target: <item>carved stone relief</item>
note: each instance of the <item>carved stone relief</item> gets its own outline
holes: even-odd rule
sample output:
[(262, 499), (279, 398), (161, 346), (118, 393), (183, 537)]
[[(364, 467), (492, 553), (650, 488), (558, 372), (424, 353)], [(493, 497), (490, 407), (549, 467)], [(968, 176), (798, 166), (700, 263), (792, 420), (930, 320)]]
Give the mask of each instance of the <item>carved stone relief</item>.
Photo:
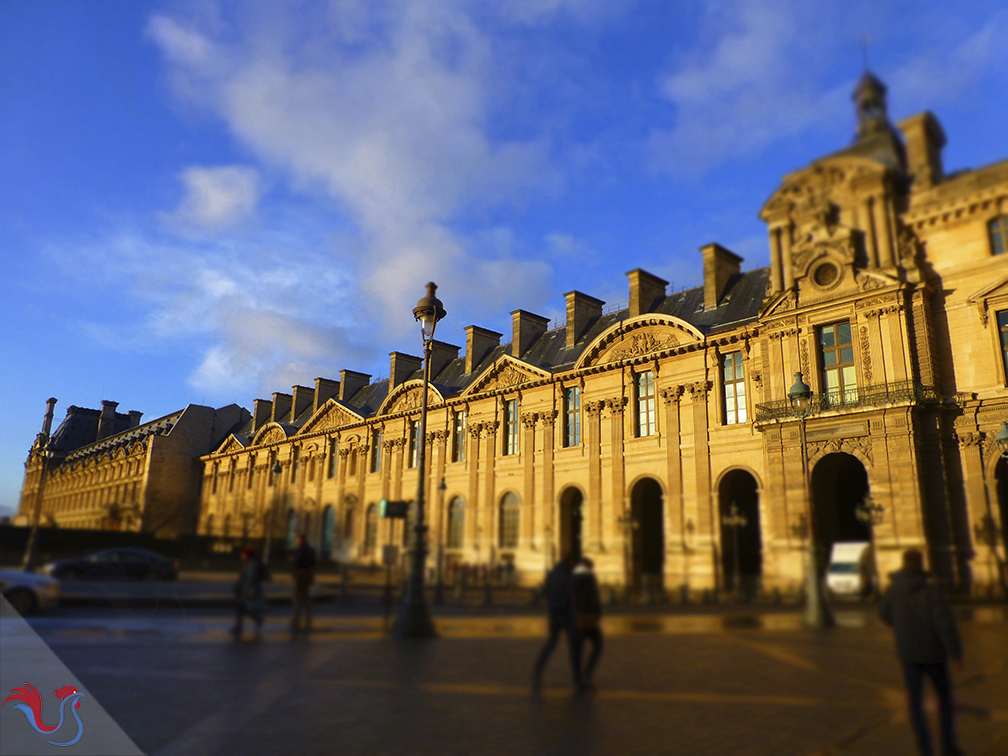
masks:
[(638, 357), (668, 349), (678, 345), (678, 340), (673, 334), (666, 331), (638, 331), (624, 336), (608, 348), (599, 362), (605, 363)]

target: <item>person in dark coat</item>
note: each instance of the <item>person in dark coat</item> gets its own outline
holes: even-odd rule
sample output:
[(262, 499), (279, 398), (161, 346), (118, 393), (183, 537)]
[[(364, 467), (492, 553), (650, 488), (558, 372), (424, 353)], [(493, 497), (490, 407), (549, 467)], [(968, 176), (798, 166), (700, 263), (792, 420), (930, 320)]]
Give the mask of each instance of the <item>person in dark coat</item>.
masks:
[(302, 614), (305, 614), (305, 630), (310, 630), (313, 618), (310, 592), (313, 581), (316, 562), (315, 552), (303, 535), (298, 535), (296, 542), (296, 549), (291, 559), (292, 574), (294, 587), (293, 600), (294, 612), (291, 627), (296, 632), (299, 628)]
[(903, 554), (903, 569), (891, 574), (891, 582), (878, 607), (880, 618), (894, 629), (897, 654), (903, 665), (911, 720), (921, 756), (932, 756), (933, 752), (930, 733), (923, 710), (923, 683), (925, 675), (930, 678), (940, 701), (941, 743), (943, 756), (955, 756), (960, 753), (954, 732), (952, 686), (948, 666), (949, 658), (957, 672), (962, 669), (963, 649), (955, 618), (939, 587), (928, 581), (928, 574), (924, 571), (923, 554), (912, 548)]
[(538, 657), (533, 673), (533, 693), (541, 691), (543, 671), (558, 641), (561, 632), (566, 632), (575, 688), (580, 688), (580, 676), (576, 653), (576, 644), (573, 634), (573, 619), (571, 609), (571, 581), (575, 560), (571, 554), (562, 559), (547, 575), (544, 590), (546, 598), (549, 623), (549, 636)]
[(241, 636), (244, 617), (247, 613), (256, 622), (256, 636), (260, 632), (263, 622), (263, 616), (265, 609), (265, 601), (263, 595), (262, 584), (264, 577), (264, 567), (252, 548), (245, 548), (242, 552), (243, 567), (239, 577), (234, 586), (234, 592), (236, 600), (236, 623), (231, 631), (237, 640)]
[(579, 686), (586, 689), (593, 688), (593, 673), (602, 652), (603, 642), (600, 622), (601, 616), (601, 603), (597, 580), (593, 571), (593, 562), (587, 558), (582, 558), (573, 570), (571, 582), (572, 608), (574, 620), (576, 665), (579, 672), (583, 654), (583, 646), (586, 639), (592, 643), (592, 651), (583, 675), (578, 674)]

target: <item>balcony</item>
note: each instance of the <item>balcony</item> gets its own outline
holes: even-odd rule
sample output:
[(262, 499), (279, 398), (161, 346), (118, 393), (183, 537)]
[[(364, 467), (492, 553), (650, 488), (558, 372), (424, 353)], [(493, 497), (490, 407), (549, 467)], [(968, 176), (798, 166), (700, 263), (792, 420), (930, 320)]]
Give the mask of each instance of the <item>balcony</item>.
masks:
[[(907, 380), (883, 384), (877, 384), (814, 395), (811, 404), (811, 415), (820, 414), (825, 412), (868, 408), (906, 402), (931, 403), (939, 403), (941, 399), (937, 390), (931, 386), (924, 386), (915, 381)], [(755, 405), (755, 422), (759, 423), (782, 419), (790, 419), (795, 417), (790, 402), (787, 398), (772, 402)]]

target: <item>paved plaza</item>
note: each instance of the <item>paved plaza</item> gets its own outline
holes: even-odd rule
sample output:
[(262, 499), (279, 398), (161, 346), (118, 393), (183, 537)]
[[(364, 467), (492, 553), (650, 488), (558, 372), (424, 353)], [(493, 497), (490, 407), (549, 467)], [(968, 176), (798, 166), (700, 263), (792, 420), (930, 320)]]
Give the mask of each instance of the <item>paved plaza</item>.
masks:
[[(531, 696), (528, 675), (546, 629), (541, 617), (499, 609), (439, 618), (440, 639), (400, 644), (384, 635), (380, 615), (348, 616), (332, 605), (323, 607), (310, 637), (293, 637), (286, 627), (286, 609), (275, 609), (260, 638), (233, 642), (227, 632), (231, 618), (222, 610), (140, 611), (59, 610), (30, 624), (140, 749), (156, 756), (208, 756), (212, 754), (742, 754), (881, 754), (899, 756), (915, 753), (904, 713), (900, 676), (888, 632), (868, 610), (855, 607), (838, 613), (840, 627), (827, 632), (804, 631), (797, 611), (692, 613), (624, 612), (608, 617), (605, 655), (597, 675), (597, 695), (572, 697), (563, 646), (551, 660), (542, 697)], [(968, 756), (1008, 754), (1008, 624), (1003, 606), (960, 609), (968, 663), (958, 682), (960, 742)]]

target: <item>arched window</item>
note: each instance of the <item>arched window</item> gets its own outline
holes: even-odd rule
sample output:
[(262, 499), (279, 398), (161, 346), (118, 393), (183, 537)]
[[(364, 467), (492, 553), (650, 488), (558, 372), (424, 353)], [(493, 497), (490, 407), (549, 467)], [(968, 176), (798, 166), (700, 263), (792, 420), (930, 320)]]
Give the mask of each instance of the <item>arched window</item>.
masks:
[(365, 553), (372, 553), (376, 547), (377, 543), (379, 521), (378, 512), (378, 508), (376, 504), (372, 504), (368, 506), (366, 518), (366, 526), (364, 544), (364, 549)]
[(448, 536), (447, 548), (452, 549), (462, 549), (464, 542), (465, 508), (465, 503), (462, 498), (456, 497), (451, 502), (449, 509)]
[(206, 535), (210, 536), (214, 536), (214, 515), (210, 514), (207, 518), (206, 525)]
[(503, 549), (513, 549), (518, 546), (519, 532), (519, 500), (515, 493), (509, 492), (501, 500), (500, 511), (499, 546)]

